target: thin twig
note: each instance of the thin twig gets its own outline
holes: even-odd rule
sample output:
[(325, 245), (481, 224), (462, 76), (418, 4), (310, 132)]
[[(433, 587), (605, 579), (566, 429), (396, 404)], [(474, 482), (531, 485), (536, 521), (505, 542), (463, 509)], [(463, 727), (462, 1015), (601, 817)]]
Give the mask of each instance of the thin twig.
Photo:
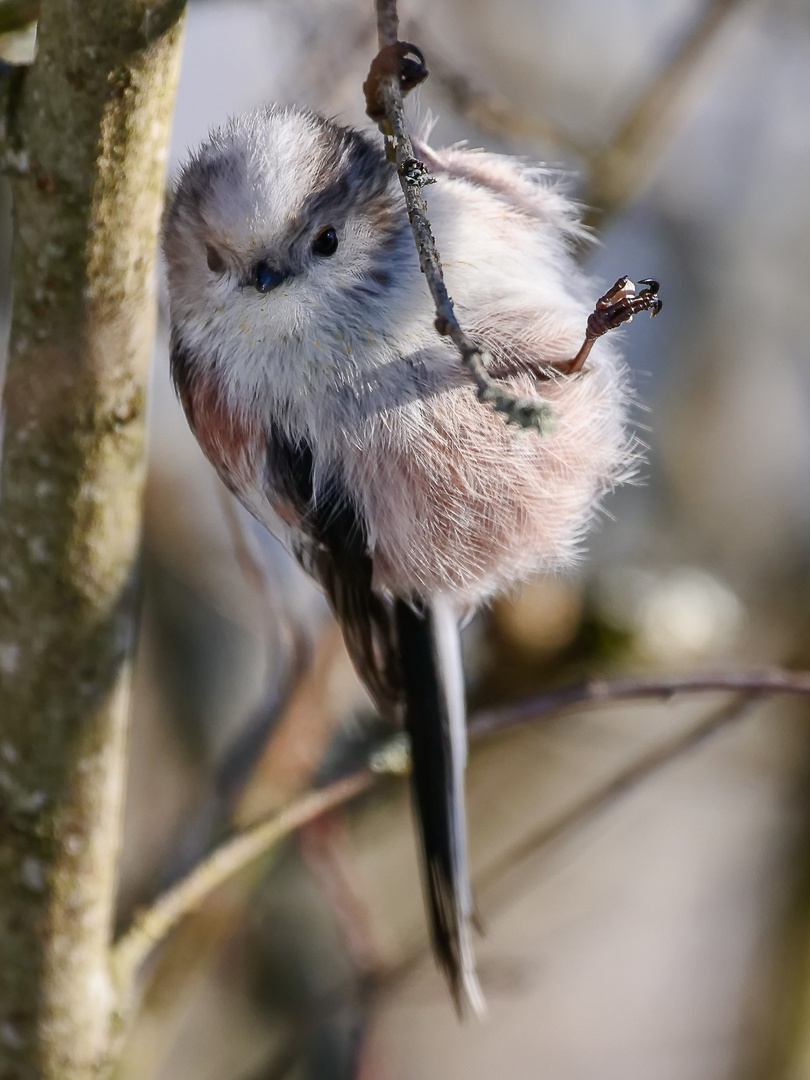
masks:
[(441, 264), (421, 188), (431, 181), (426, 167), (416, 159), (405, 121), (402, 90), (396, 61), (404, 45), (397, 40), (398, 21), (396, 0), (377, 0), (376, 6), (380, 52), (373, 65), (365, 86), (368, 113), (371, 117), (379, 120), (381, 110), (385, 115), (380, 125), (385, 134), (389, 155), (396, 163), (421, 266), (436, 307), (436, 329), (441, 336), (449, 336), (459, 351), (463, 365), (475, 384), (479, 400), (490, 404), (518, 426), (546, 431), (552, 420), (550, 408), (534, 399), (518, 397), (492, 379), (487, 370), (489, 355), (460, 326), (444, 281)]
[[(704, 70), (703, 60), (717, 41), (730, 16), (748, 0), (710, 0), (695, 26), (672, 58), (644, 89), (608, 144), (602, 147), (576, 140), (569, 132), (550, 121), (527, 112), (502, 95), (480, 90), (465, 73), (457, 70), (441, 56), (431, 55), (431, 74), (457, 113), (466, 118), (484, 133), (517, 141), (528, 140), (554, 144), (577, 155), (584, 163), (587, 180), (581, 202), (588, 207), (583, 223), (590, 228), (604, 225), (607, 219), (637, 199), (647, 182), (658, 158), (668, 144)], [(418, 29), (418, 24), (410, 23), (407, 31)]]
[[(361, 769), (328, 786), (304, 796), (279, 814), (227, 840), (206, 859), (138, 916), (113, 948), (113, 964), (123, 991), (127, 990), (139, 967), (157, 943), (163, 939), (184, 916), (195, 909), (213, 891), (271, 849), (274, 844), (328, 810), (343, 804), (375, 786), (384, 773)], [(729, 691), (763, 694), (781, 693), (810, 697), (810, 673), (767, 671), (754, 674), (734, 672), (721, 675), (675, 678), (663, 681), (626, 679), (609, 682), (595, 681), (546, 693), (519, 705), (478, 714), (469, 724), (470, 737), (473, 741), (526, 722), (546, 719), (571, 706), (643, 698), (671, 698), (674, 694)]]
[(354, 970), (362, 976), (372, 975), (380, 969), (379, 950), (368, 905), (353, 883), (357, 881), (356, 868), (352, 866), (352, 851), (345, 809), (336, 809), (301, 828), (299, 835), (299, 849), (303, 860), (331, 911)]
[(194, 910), (216, 889), (270, 850), (274, 845), (304, 824), (316, 818), (327, 811), (352, 799), (372, 786), (378, 778), (370, 769), (362, 769), (322, 789), (311, 792), (274, 817), (242, 832), (224, 842), (174, 886), (161, 895), (152, 906), (141, 912), (113, 948), (112, 966), (119, 984), (125, 994), (139, 967), (153, 949), (183, 917)]
[(341, 722), (356, 706), (360, 689), (347, 655), (339, 628), (332, 623), (320, 637), (310, 663), (293, 684), (290, 694), (269, 738), (254, 762), (250, 777), (239, 793), (231, 813), (231, 824), (239, 830), (265, 820), (311, 787), (316, 773)]
[(264, 611), (263, 621), (268, 626), (278, 623), (284, 625), (286, 621), (282, 616), (275, 599), (273, 583), (261, 551), (259, 543), (254, 533), (250, 531), (232, 494), (224, 484), (217, 482), (216, 487), (224, 520), (229, 532), (233, 546), (234, 557), (246, 583), (253, 593), (258, 595)]
[(646, 679), (633, 677), (608, 681), (597, 680), (549, 691), (514, 705), (479, 713), (471, 719), (469, 726), (470, 738), (477, 738), (522, 724), (579, 704), (598, 704), (612, 701), (651, 698), (669, 699), (680, 693), (694, 693), (732, 691), (756, 693), (771, 693), (810, 696), (810, 673), (778, 670), (765, 670), (758, 672), (731, 672), (679, 677)]
[(611, 141), (602, 151), (591, 155), (591, 176), (582, 200), (589, 208), (583, 223), (590, 227), (604, 225), (606, 219), (634, 201), (642, 191), (662, 150), (672, 138), (674, 129), (703, 71), (702, 61), (717, 40), (729, 17), (749, 0), (710, 0), (698, 22), (679, 50), (642, 93)]
[[(493, 898), (492, 893), (496, 886), (502, 888), (507, 875), (536, 853), (556, 843), (612, 806), (622, 797), (705, 742), (708, 738), (727, 726), (748, 716), (751, 709), (761, 698), (762, 693), (750, 692), (739, 694), (685, 731), (655, 747), (616, 772), (601, 784), (507, 850), (476, 876), (475, 887), (477, 900), (484, 916), (495, 911), (507, 892)], [(386, 971), (380, 981), (382, 992), (388, 992), (419, 963), (427, 951), (427, 944), (422, 942), (411, 954)]]
[[(740, 693), (686, 730), (648, 751), (610, 776), (601, 784), (505, 852), (476, 876), (476, 894), (485, 918), (495, 913), (513, 892), (505, 878), (529, 858), (561, 841), (575, 829), (582, 827), (615, 804), (624, 796), (677, 762), (726, 727), (746, 718), (764, 694), (751, 691)], [(305, 1028), (294, 1033), (282, 1049), (277, 1061), (284, 1063), (285, 1072), (272, 1075), (285, 1075), (302, 1051), (314, 1018), (336, 1013), (354, 987), (348, 983), (338, 992), (319, 1000), (310, 1013)], [(421, 941), (408, 956), (388, 968), (376, 971), (369, 983), (376, 994), (389, 995), (422, 960), (428, 950), (427, 942)], [(665, 687), (660, 687), (660, 697), (669, 693)], [(696, 684), (685, 689), (702, 689)]]
[(607, 779), (605, 783), (588, 793), (554, 819), (504, 852), (479, 878), (477, 883), (483, 891), (501, 880), (508, 872), (538, 849), (560, 839), (571, 827), (583, 824), (612, 805), (623, 795), (700, 745), (724, 727), (749, 715), (751, 708), (762, 699), (762, 691), (747, 690), (736, 694), (732, 700), (723, 704), (689, 728), (645, 753)]
[(522, 110), (504, 95), (482, 90), (476, 86), (466, 73), (455, 69), (445, 58), (436, 55), (435, 48), (431, 53), (431, 77), (443, 93), (456, 113), (468, 120), (482, 133), (514, 142), (529, 141), (554, 145), (577, 156), (587, 162), (598, 152), (549, 119)]
[[(307, 634), (293, 624), (276, 597), (275, 582), (271, 574), (257, 537), (248, 524), (232, 493), (220, 481), (215, 482), (224, 519), (232, 540), (234, 557), (245, 581), (252, 594), (258, 598), (261, 611), (261, 626), (265, 648), (268, 652), (274, 644), (287, 659), (286, 685), (294, 687), (298, 685), (310, 664), (312, 648)], [(277, 642), (271, 640), (273, 634), (277, 635)]]

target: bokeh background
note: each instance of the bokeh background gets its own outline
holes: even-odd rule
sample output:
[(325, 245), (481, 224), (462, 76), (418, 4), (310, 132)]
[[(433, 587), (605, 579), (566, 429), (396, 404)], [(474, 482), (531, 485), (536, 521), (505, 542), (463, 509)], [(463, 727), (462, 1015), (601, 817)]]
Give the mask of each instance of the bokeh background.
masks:
[[(211, 898), (152, 958), (118, 1080), (471, 1080), (507, 1076), (517, 1080), (692, 1080), (810, 1078), (810, 715), (802, 701), (765, 696), (744, 703), (716, 694), (573, 710), (475, 744), (469, 775), (470, 833), (483, 936), (478, 947), (489, 1018), (460, 1025), (428, 951), (406, 782), (389, 776), (364, 798), (311, 824)], [(805, 1), (591, 0), (401, 0), (402, 36), (422, 46), (432, 75), (412, 104), (415, 116), (435, 115), (434, 144), (462, 141), (546, 162), (567, 172), (599, 241), (582, 255), (599, 292), (622, 274), (661, 279), (664, 311), (621, 332), (638, 399), (635, 421), (649, 452), (641, 483), (613, 495), (578, 576), (539, 580), (481, 615), (466, 633), (466, 662), (472, 710), (498, 707), (585, 677), (809, 666), (810, 532), (810, 10)], [(145, 590), (120, 891), (120, 924), (191, 867), (218, 839), (356, 766), (389, 736), (356, 681), (321, 596), (289, 558), (233, 505), (194, 443), (169, 384), (165, 308), (155, 353), (144, 555)], [(376, 47), (371, 0), (192, 0), (172, 149), (173, 169), (217, 122), (266, 101), (296, 102), (364, 126), (361, 85)], [(0, 273), (7, 280), (8, 226), (5, 192)], [(693, 735), (712, 716), (728, 721), (701, 741)]]

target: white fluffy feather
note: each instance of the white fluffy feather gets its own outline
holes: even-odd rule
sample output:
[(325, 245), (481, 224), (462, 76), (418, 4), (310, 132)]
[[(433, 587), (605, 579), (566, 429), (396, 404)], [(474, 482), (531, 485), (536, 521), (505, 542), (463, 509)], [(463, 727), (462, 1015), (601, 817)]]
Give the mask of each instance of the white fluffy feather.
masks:
[[(225, 407), (259, 435), (269, 423), (306, 438), (316, 449), (316, 476), (338, 469), (362, 512), (373, 548), (378, 585), (400, 594), (448, 592), (474, 603), (540, 570), (561, 568), (572, 562), (602, 494), (627, 474), (632, 457), (625, 429), (627, 390), (624, 368), (611, 341), (598, 341), (583, 374), (569, 378), (553, 375), (553, 365), (577, 353), (591, 306), (586, 279), (570, 253), (570, 241), (579, 231), (576, 207), (548, 174), (508, 157), (468, 150), (419, 148), (438, 181), (425, 190), (448, 286), (462, 324), (488, 347), (504, 376), (522, 393), (550, 403), (557, 421), (549, 437), (516, 431), (474, 397), (452, 345), (435, 334), (433, 306), (406, 229), (387, 258), (391, 280), (373, 296), (352, 291), (377, 257), (379, 198), (371, 215), (362, 203), (346, 215), (335, 257), (313, 262), (277, 290), (264, 296), (239, 284), (238, 275), (258, 254), (283, 259), (282, 240), (324, 175), (324, 122), (308, 113), (270, 108), (241, 119), (214, 135), (195, 160), (228, 163), (206, 175), (192, 214), (178, 197), (165, 234), (173, 319), (203, 378), (214, 381)], [(248, 458), (228, 476), (252, 511), (274, 529), (261, 462)], [(205, 241), (226, 252), (235, 272), (216, 277), (206, 267)], [(405, 216), (394, 170), (382, 200)], [(228, 448), (205, 447), (219, 469)]]

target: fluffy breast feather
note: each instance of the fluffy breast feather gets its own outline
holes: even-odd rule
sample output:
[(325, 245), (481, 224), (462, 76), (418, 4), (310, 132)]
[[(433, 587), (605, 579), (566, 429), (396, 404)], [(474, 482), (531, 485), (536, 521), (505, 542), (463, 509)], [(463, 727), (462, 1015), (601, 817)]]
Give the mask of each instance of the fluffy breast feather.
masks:
[(609, 352), (582, 375), (539, 382), (531, 374), (513, 375), (506, 381), (521, 395), (540, 397), (554, 409), (555, 429), (545, 436), (507, 426), (500, 415), (478, 401), (471, 386), (458, 386), (423, 402), (410, 404), (367, 425), (346, 446), (343, 463), (348, 488), (357, 492), (367, 525), (378, 585), (400, 595), (452, 594), (466, 602), (479, 602), (540, 570), (557, 570), (572, 564), (602, 496), (633, 469), (633, 448), (624, 431), (626, 392), (622, 368)]

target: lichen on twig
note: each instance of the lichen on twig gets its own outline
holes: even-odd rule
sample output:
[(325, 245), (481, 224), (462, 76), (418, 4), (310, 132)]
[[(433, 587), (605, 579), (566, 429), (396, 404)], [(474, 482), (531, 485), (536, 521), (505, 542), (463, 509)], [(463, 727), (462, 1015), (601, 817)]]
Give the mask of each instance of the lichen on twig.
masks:
[(475, 384), (479, 400), (491, 405), (511, 422), (522, 428), (546, 432), (552, 421), (551, 408), (535, 399), (517, 396), (490, 376), (487, 370), (489, 356), (460, 325), (444, 280), (440, 258), (428, 215), (422, 188), (431, 181), (427, 168), (415, 157), (404, 115), (403, 94), (428, 75), (419, 49), (398, 40), (398, 21), (396, 0), (377, 0), (376, 6), (380, 51), (372, 64), (364, 89), (368, 115), (379, 124), (385, 136), (389, 155), (396, 165), (422, 269), (436, 308), (436, 328), (439, 334), (450, 338), (458, 350), (463, 364)]

